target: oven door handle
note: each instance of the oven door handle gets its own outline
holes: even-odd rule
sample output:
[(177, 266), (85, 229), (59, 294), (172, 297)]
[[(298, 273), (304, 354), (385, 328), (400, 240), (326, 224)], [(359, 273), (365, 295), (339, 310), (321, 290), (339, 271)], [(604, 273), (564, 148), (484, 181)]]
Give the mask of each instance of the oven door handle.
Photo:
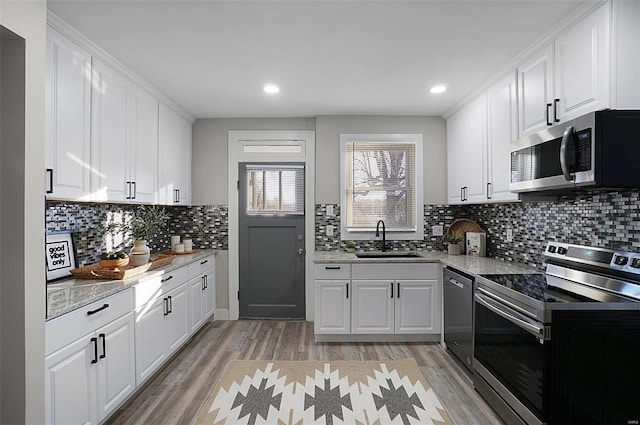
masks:
[(475, 301), (507, 320), (515, 324), (519, 327), (527, 331), (537, 337), (542, 338), (544, 334), (544, 328), (530, 323), (513, 315), (496, 305), (485, 297), (477, 293), (475, 295)]
[(480, 292), (490, 299), (497, 299), (498, 302), (519, 313), (525, 315), (529, 314), (527, 311), (512, 303), (491, 293), (483, 288), (479, 286), (476, 288), (476, 292)]

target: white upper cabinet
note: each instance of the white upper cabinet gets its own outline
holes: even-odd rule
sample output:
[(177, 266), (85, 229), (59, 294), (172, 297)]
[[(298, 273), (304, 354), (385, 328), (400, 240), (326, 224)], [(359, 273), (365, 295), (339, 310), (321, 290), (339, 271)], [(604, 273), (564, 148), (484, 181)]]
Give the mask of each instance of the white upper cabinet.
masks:
[(606, 3), (569, 28), (548, 45), (518, 66), (518, 81), (519, 113), (521, 125), (520, 136), (536, 132), (592, 111), (611, 107), (610, 49), (610, 4)]
[(130, 201), (148, 204), (156, 202), (157, 192), (158, 166), (158, 101), (143, 90), (133, 86), (130, 92), (130, 118), (129, 122), (130, 134), (128, 152), (129, 179), (130, 191)]
[(521, 126), (521, 135), (533, 133), (546, 128), (553, 118), (552, 104), (553, 102), (553, 50), (552, 46), (547, 46), (521, 64), (518, 68), (518, 82), (519, 115)]
[(143, 203), (154, 203), (156, 195), (158, 148), (158, 101), (136, 86), (123, 75), (95, 57), (93, 63), (92, 128), (92, 166), (96, 171), (92, 179), (93, 185), (94, 199), (104, 201)]
[(158, 203), (169, 205), (176, 204), (189, 205), (190, 201), (191, 171), (191, 123), (170, 108), (164, 105), (160, 105), (159, 114), (159, 170)]
[(86, 200), (90, 199), (90, 171), (91, 67), (91, 56), (89, 52), (51, 27), (47, 27), (47, 69), (46, 92), (46, 149), (45, 153), (46, 171), (46, 191), (48, 199)]
[(130, 186), (129, 182), (127, 130), (129, 81), (121, 74), (99, 59), (93, 58), (92, 99), (91, 163), (93, 172), (92, 179), (92, 187), (94, 194), (94, 200), (123, 202), (129, 200)]
[(511, 142), (518, 138), (517, 100), (516, 73), (512, 72), (487, 91), (487, 117), (488, 151), (487, 186), (486, 199), (492, 201), (518, 201), (518, 195), (509, 191), (510, 175), (510, 152)]
[(458, 112), (449, 118), (447, 122), (448, 192), (448, 199), (450, 204), (456, 204), (471, 202), (485, 201), (487, 190), (487, 122), (486, 95), (482, 94), (465, 106)]

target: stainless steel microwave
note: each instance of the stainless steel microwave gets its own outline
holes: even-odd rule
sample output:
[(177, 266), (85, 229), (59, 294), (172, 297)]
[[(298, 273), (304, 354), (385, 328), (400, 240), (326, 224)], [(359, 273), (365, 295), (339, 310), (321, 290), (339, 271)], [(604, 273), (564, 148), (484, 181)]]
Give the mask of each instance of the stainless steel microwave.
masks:
[(521, 138), (511, 144), (511, 160), (510, 191), (517, 192), (549, 191), (579, 187), (640, 188), (640, 110), (604, 110), (590, 113), (531, 135)]

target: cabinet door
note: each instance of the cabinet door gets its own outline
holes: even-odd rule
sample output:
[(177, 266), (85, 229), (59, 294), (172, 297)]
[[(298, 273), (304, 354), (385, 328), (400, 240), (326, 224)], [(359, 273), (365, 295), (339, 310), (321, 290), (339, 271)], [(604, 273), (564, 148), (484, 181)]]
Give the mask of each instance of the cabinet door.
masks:
[(315, 280), (315, 319), (314, 326), (316, 334), (349, 334), (351, 331), (350, 303), (349, 280)]
[(45, 362), (45, 422), (52, 425), (81, 424), (98, 424), (96, 404), (96, 365), (91, 363), (95, 358), (95, 342), (90, 341), (92, 335), (88, 335), (46, 357)]
[(204, 305), (204, 320), (206, 321), (214, 314), (216, 305), (216, 288), (215, 271), (212, 269), (205, 274), (205, 282)]
[(130, 312), (97, 331), (99, 356), (98, 369), (98, 396), (97, 400), (98, 420), (105, 418), (133, 392), (136, 387), (134, 325), (133, 313)]
[(168, 354), (172, 353), (182, 346), (184, 342), (188, 339), (190, 334), (189, 301), (189, 293), (188, 289), (189, 285), (185, 284), (175, 289), (168, 294), (170, 311), (167, 317), (167, 332)]
[(129, 145), (130, 165), (129, 179), (132, 183), (131, 194), (131, 201), (149, 204), (156, 201), (157, 174), (158, 168), (158, 101), (147, 93), (138, 88), (132, 88), (130, 98), (130, 141)]
[(199, 329), (204, 322), (205, 315), (203, 310), (205, 294), (204, 280), (204, 276), (199, 276), (189, 281), (188, 285), (189, 289), (189, 299), (190, 321), (190, 328), (192, 333)]
[(91, 54), (49, 26), (47, 28), (46, 130), (45, 164), (48, 170), (47, 183), (47, 190), (52, 191), (46, 197), (52, 199), (88, 200), (91, 192), (90, 183), (90, 166), (91, 72)]
[(488, 155), (488, 164), (487, 199), (494, 201), (505, 201), (518, 200), (518, 195), (509, 191), (510, 175), (510, 154), (511, 142), (518, 138), (517, 124), (516, 79), (516, 74), (513, 72), (487, 90)]
[(486, 201), (487, 175), (486, 169), (487, 165), (487, 126), (486, 103), (486, 95), (483, 94), (475, 99), (464, 108), (463, 140), (461, 157), (462, 161), (459, 165), (458, 169), (462, 172), (463, 177), (462, 181), (465, 188), (465, 201), (472, 202), (482, 202)]
[(179, 202), (182, 205), (190, 205), (191, 199), (191, 155), (192, 133), (192, 126), (189, 121), (179, 116), (179, 143), (178, 150), (180, 163), (178, 169), (177, 183)]
[(129, 194), (128, 175), (130, 157), (127, 148), (127, 117), (129, 82), (125, 77), (101, 61), (93, 57), (92, 66), (92, 109), (91, 166), (95, 171), (92, 175), (92, 188), (96, 199), (102, 201), (128, 201)]
[(366, 280), (352, 280), (353, 290), (351, 308), (352, 333), (357, 334), (390, 334), (394, 333), (394, 300), (395, 283), (392, 281)]
[(159, 124), (158, 165), (158, 201), (160, 204), (171, 205), (176, 203), (176, 192), (178, 185), (177, 177), (180, 165), (180, 153), (178, 150), (180, 133), (179, 118), (177, 114), (164, 104), (159, 104)]
[(610, 19), (609, 4), (604, 4), (557, 38), (555, 42), (555, 77), (557, 105), (557, 115), (560, 122), (574, 118), (589, 112), (610, 107), (610, 46), (609, 25)]
[(396, 284), (395, 321), (395, 333), (402, 334), (431, 334), (440, 332), (440, 315), (438, 289), (438, 280), (398, 280)]
[(459, 111), (447, 119), (447, 180), (448, 204), (459, 204), (463, 202), (462, 185), (463, 187), (462, 178), (464, 171), (461, 164), (462, 144), (462, 136), (463, 112)]
[[(534, 133), (547, 127), (547, 122), (553, 121), (553, 107), (547, 108), (548, 103), (553, 104), (553, 46), (549, 45), (531, 57), (518, 67), (518, 95), (520, 127), (520, 136), (528, 134)], [(548, 108), (550, 116), (546, 116)]]
[(165, 332), (165, 304), (163, 298), (158, 298), (136, 309), (135, 338), (136, 362), (136, 381), (138, 386), (150, 376), (154, 373), (157, 368), (166, 360), (167, 356)]

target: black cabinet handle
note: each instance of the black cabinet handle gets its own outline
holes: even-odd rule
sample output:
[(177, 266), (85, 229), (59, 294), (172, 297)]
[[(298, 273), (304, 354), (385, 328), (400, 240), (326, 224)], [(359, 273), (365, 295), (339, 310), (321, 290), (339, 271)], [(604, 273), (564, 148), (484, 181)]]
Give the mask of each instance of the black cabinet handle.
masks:
[(491, 183), (489, 181), (487, 184), (487, 199), (492, 199), (491, 187)]
[(205, 279), (205, 289), (208, 289), (208, 275), (204, 275)]
[(168, 305), (168, 299), (166, 296), (163, 300), (163, 315), (166, 316), (169, 314)]
[(93, 344), (94, 348), (94, 358), (91, 362), (92, 364), (96, 364), (98, 361), (98, 349), (97, 338), (93, 337), (92, 339), (91, 337), (91, 343)]
[(393, 282), (390, 283), (391, 287), (391, 298), (394, 298), (394, 287)]
[(205, 276), (201, 276), (201, 290), (205, 291), (204, 290), (206, 289), (205, 284)]
[(339, 270), (342, 268), (339, 266), (325, 266), (325, 269), (328, 270)]
[(53, 169), (51, 168), (47, 168), (46, 171), (48, 173), (49, 177), (49, 186), (47, 190), (46, 188), (46, 193), (49, 194), (53, 193)]
[(550, 126), (554, 123), (550, 122), (550, 114), (549, 110), (552, 105), (551, 103), (547, 103), (546, 106), (546, 125), (548, 126)]
[(92, 315), (97, 313), (108, 308), (109, 306), (109, 304), (105, 303), (102, 307), (96, 308), (98, 309), (92, 310), (87, 312), (87, 315)]
[(100, 333), (102, 334), (99, 334), (99, 338), (103, 339), (102, 340), (102, 353), (99, 358), (101, 359), (106, 358), (106, 336), (104, 333)]
[(199, 263), (202, 265), (203, 265), (209, 262), (207, 261), (209, 260), (205, 260)]
[(180, 201), (180, 189), (177, 189), (177, 198), (176, 202), (179, 203)]
[(460, 190), (460, 200), (463, 201), (464, 201), (463, 193), (464, 191), (464, 187), (461, 187)]
[(172, 313), (172, 296), (168, 296), (167, 299), (168, 297), (168, 302), (169, 308), (168, 313)]
[(553, 104), (554, 108), (554, 122), (560, 122), (559, 118), (557, 117), (557, 113), (558, 103), (560, 100), (561, 99), (557, 98), (555, 99)]
[(401, 283), (397, 282), (397, 298), (400, 298), (400, 284)]
[(165, 278), (161, 279), (161, 283), (167, 282), (168, 281), (174, 278), (173, 277), (171, 274), (170, 276), (169, 276)]
[(130, 181), (126, 181), (127, 189), (127, 194), (126, 199), (131, 199), (131, 183)]

